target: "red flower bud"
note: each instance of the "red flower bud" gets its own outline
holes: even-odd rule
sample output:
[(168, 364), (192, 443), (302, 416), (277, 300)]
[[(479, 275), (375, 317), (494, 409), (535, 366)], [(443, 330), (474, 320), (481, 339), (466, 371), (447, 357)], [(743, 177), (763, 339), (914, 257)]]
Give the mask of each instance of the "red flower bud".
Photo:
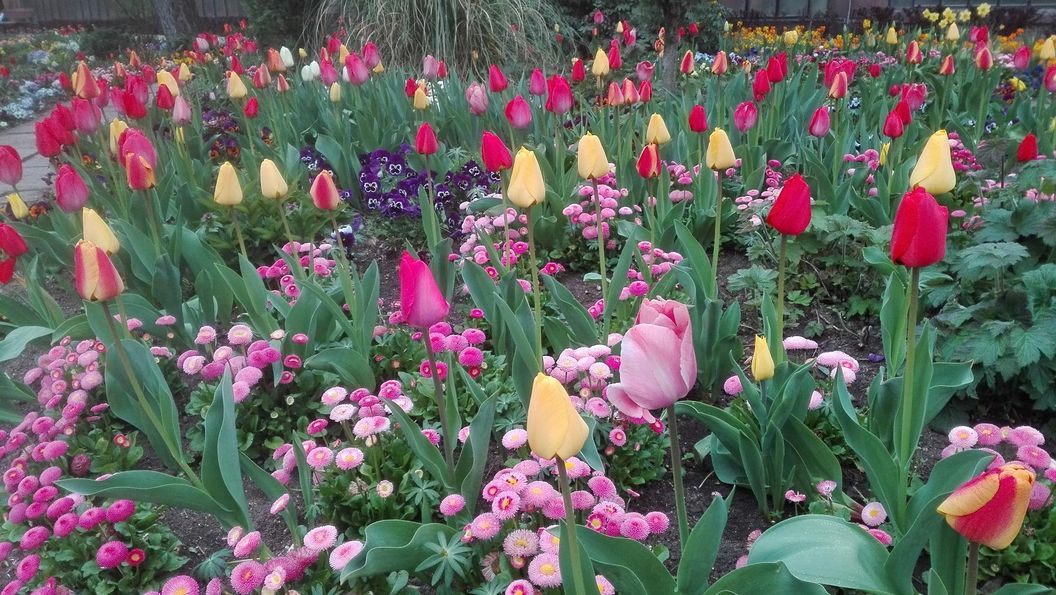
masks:
[(1017, 150), (1017, 160), (1020, 162), (1025, 162), (1035, 160), (1038, 156), (1038, 147), (1036, 135), (1031, 132), (1024, 137)]
[(509, 150), (501, 139), (491, 131), (484, 131), (482, 135), (481, 144), (481, 155), (486, 169), (491, 172), (498, 172), (511, 168), (513, 164), (513, 160)]
[(420, 127), (416, 135), (415, 144), (416, 152), (422, 155), (431, 155), (436, 153), (438, 149), (438, 142), (435, 134), (431, 126), (428, 122), (424, 122)]
[(801, 175), (797, 173), (787, 180), (778, 195), (766, 219), (768, 224), (782, 234), (791, 235), (799, 235), (807, 228), (811, 219), (811, 205), (810, 188)]
[(894, 262), (909, 267), (924, 267), (941, 261), (945, 256), (948, 221), (948, 209), (938, 203), (932, 195), (922, 188), (917, 187), (904, 195), (899, 205), (895, 216), (891, 239), (890, 256)]
[(698, 104), (692, 107), (689, 114), (688, 121), (691, 131), (698, 133), (702, 133), (708, 130), (707, 116), (704, 107)]

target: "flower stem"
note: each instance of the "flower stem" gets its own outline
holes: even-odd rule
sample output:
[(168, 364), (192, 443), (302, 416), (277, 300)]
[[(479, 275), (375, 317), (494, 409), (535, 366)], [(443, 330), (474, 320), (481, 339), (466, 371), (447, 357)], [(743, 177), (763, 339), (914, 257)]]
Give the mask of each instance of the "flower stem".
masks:
[[(777, 337), (783, 346), (785, 319), (784, 321), (785, 299), (785, 285), (787, 254), (787, 242), (788, 236), (781, 233), (779, 245), (779, 253), (778, 257), (779, 263), (778, 290), (777, 288), (778, 298), (776, 307), (777, 323)], [(783, 360), (784, 354), (783, 348), (778, 351), (779, 358)]]
[(541, 290), (540, 286), (539, 273), (534, 236), (534, 224), (532, 214), (532, 207), (527, 208), (527, 223), (530, 264), (532, 276), (532, 281), (534, 304), (535, 325), (536, 353), (536, 359), (540, 366), (539, 370), (542, 371), (542, 359), (543, 355), (542, 338), (542, 326), (543, 322), (541, 310)]
[(580, 553), (576, 531), (576, 523), (572, 501), (570, 487), (565, 462), (561, 457), (556, 457), (556, 463), (559, 479), (559, 486), (562, 493), (565, 513), (565, 520), (568, 531), (568, 542), (567, 547), (571, 548), (569, 557), (572, 567), (572, 594), (587, 595), (586, 583), (582, 571), (580, 559)]
[(160, 257), (161, 253), (161, 233), (159, 229), (157, 217), (155, 213), (154, 202), (157, 192), (155, 188), (153, 191), (144, 191), (144, 201), (147, 212), (148, 224), (154, 245), (155, 257)]
[[(508, 196), (509, 178), (504, 171), (500, 175), (503, 212), (502, 216), (503, 222), (503, 242), (500, 253), (500, 261), (498, 265), (501, 271), (507, 271), (506, 261), (508, 253), (512, 251), (512, 245), (510, 240), (508, 214), (509, 214), (510, 204)], [(531, 225), (529, 213), (529, 230)]]
[(715, 299), (718, 297), (718, 289), (717, 285), (719, 256), (721, 241), (722, 193), (722, 175), (720, 171), (716, 171), (717, 189), (714, 224), (714, 234), (711, 267), (712, 265), (712, 287)]
[(296, 256), (297, 242), (294, 241), (285, 210), (285, 205), (281, 201), (277, 203), (279, 213), (290, 248)]
[(906, 356), (903, 381), (902, 416), (901, 425), (899, 429), (901, 463), (904, 472), (908, 472), (911, 463), (914, 446), (910, 428), (913, 421), (914, 402), (917, 392), (913, 383), (916, 340), (916, 325), (918, 313), (918, 301), (919, 267), (911, 267), (910, 272), (910, 278), (906, 334)]
[(670, 452), (676, 510), (678, 522), (680, 552), (684, 552), (685, 546), (689, 533), (688, 518), (682, 474), (681, 459), (682, 455), (680, 445), (675, 407), (672, 403), (668, 408), (668, 424), (670, 443)]
[(237, 240), (243, 257), (249, 262), (248, 255), (245, 245), (240, 222), (237, 214), (233, 206), (229, 208), (229, 213), (234, 227)]
[(979, 551), (980, 547), (978, 543), (974, 542), (970, 542), (969, 547), (969, 554), (967, 564), (965, 588), (965, 595), (976, 595), (978, 587), (978, 573)]
[[(601, 199), (596, 178), (591, 178), (592, 186), (596, 208), (596, 224), (598, 236), (597, 237), (599, 256), (599, 264), (601, 280), (601, 296), (602, 300), (607, 300), (607, 287), (608, 283), (606, 270), (607, 266), (605, 251), (605, 239), (602, 224), (602, 212)], [(602, 337), (607, 336), (607, 314), (603, 313), (603, 332)], [(609, 305), (605, 304), (605, 312), (609, 310)]]
[(457, 438), (449, 430), (446, 414), (443, 385), (438, 373), (436, 358), (427, 328), (423, 333), (423, 340), (427, 353), (428, 360), (430, 364), (430, 371), (434, 386), (435, 399), (438, 409), (438, 415), (440, 420), (442, 440), (444, 447), (445, 459), (449, 481), (454, 481), (455, 473), (453, 454), (453, 441)]

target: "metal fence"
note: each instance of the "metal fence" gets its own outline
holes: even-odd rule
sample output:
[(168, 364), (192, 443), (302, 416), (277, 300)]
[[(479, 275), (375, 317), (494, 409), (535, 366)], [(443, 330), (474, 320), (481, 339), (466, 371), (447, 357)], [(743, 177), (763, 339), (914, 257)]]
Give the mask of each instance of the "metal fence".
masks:
[[(913, 0), (722, 0), (722, 4), (730, 10), (747, 13), (751, 12), (770, 17), (807, 17), (819, 13), (829, 12), (837, 14), (851, 13), (854, 9), (876, 7), (902, 8), (925, 7), (930, 8), (948, 6), (957, 9), (980, 4), (980, 0), (972, 1)], [(1056, 8), (1056, 0), (989, 0), (990, 5), (996, 7), (1023, 7)]]
[[(154, 16), (153, 3), (149, 0), (22, 0), (21, 5), (32, 10), (32, 18), (39, 24), (103, 23), (111, 21), (133, 21), (152, 20)], [(217, 19), (234, 18), (246, 16), (246, 12), (240, 0), (196, 0), (198, 15), (204, 19)]]

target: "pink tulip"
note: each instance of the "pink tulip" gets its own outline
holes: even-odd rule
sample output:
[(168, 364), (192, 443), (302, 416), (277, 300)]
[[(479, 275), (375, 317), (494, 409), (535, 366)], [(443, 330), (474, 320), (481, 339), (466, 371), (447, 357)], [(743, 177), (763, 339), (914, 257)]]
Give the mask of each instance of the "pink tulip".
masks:
[(73, 117), (77, 132), (84, 134), (89, 134), (94, 132), (98, 127), (102, 118), (101, 110), (89, 100), (74, 98), (72, 102), (73, 110)]
[(130, 153), (136, 154), (144, 157), (152, 168), (156, 168), (158, 159), (156, 151), (150, 140), (140, 131), (134, 128), (130, 128), (121, 134), (119, 141), (119, 150), (121, 155), (126, 156)]
[(173, 123), (178, 126), (190, 124), (192, 115), (190, 105), (182, 95), (175, 98), (175, 100), (172, 115)]
[(635, 71), (637, 78), (641, 81), (651, 81), (653, 77), (655, 68), (654, 64), (649, 61), (642, 61), (637, 64)]
[(21, 181), (23, 174), (22, 158), (18, 152), (13, 146), (8, 145), (4, 145), (0, 147), (0, 181), (7, 185), (12, 186), (16, 185)]
[(1031, 56), (1031, 47), (1024, 45), (1015, 52), (1013, 56), (1013, 65), (1018, 70), (1025, 70), (1029, 67)]
[(531, 124), (532, 118), (531, 108), (521, 95), (517, 95), (508, 103), (505, 109), (505, 115), (511, 126), (517, 129), (521, 129), (525, 128)]
[(345, 72), (350, 83), (356, 86), (362, 85), (370, 79), (370, 72), (364, 63), (356, 53), (349, 53), (345, 60)]
[(79, 212), (88, 200), (88, 190), (83, 180), (74, 168), (68, 164), (63, 164), (60, 168), (55, 181), (56, 202), (61, 210), (70, 213)]
[(820, 138), (828, 134), (830, 127), (830, 119), (828, 107), (823, 105), (814, 112), (810, 121), (808, 129), (810, 135)]
[(573, 95), (568, 81), (563, 75), (552, 75), (548, 81), (548, 93), (545, 108), (549, 112), (557, 114), (562, 114), (566, 113), (571, 109), (573, 102)]
[(737, 129), (743, 133), (754, 127), (758, 119), (758, 111), (755, 104), (751, 101), (745, 101), (736, 107), (734, 113), (734, 122)]
[(323, 84), (329, 87), (338, 80), (339, 76), (331, 61), (328, 59), (320, 61), (320, 73), (319, 77)]
[(469, 105), (471, 113), (478, 116), (487, 112), (489, 101), (487, 91), (479, 82), (471, 82), (467, 88), (465, 94), (467, 102)]
[(534, 96), (541, 96), (547, 94), (547, 84), (546, 79), (541, 69), (535, 68), (530, 75), (529, 84), (529, 93)]
[(428, 265), (405, 251), (402, 256), (399, 268), (400, 296), (400, 312), (405, 323), (418, 328), (425, 329), (442, 320), (448, 315), (449, 305), (439, 288)]
[(374, 69), (381, 61), (380, 55), (377, 46), (372, 42), (367, 42), (362, 49), (362, 58), (368, 69)]
[(647, 300), (643, 302), (634, 326), (625, 335), (621, 344), (620, 382), (607, 386), (608, 399), (625, 415), (651, 423), (654, 419), (650, 411), (665, 408), (686, 396), (696, 382), (697, 366), (691, 322), (687, 306), (676, 301), (660, 299)]
[(436, 79), (439, 71), (439, 62), (433, 55), (426, 55), (423, 59), (423, 76), (427, 79)]

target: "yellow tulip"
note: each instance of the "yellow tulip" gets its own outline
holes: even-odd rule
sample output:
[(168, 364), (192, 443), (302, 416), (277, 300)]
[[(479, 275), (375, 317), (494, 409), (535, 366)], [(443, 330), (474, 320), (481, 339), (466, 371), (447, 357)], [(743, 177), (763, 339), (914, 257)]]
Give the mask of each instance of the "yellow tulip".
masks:
[(946, 32), (945, 39), (948, 41), (958, 41), (960, 38), (960, 34), (959, 29), (956, 23), (952, 23), (949, 27)]
[(890, 45), (898, 45), (898, 36), (897, 32), (893, 26), (890, 26), (887, 31), (885, 41)]
[(530, 399), (526, 428), (530, 447), (535, 454), (545, 459), (558, 458), (567, 459), (579, 453), (588, 437), (588, 427), (574, 407), (568, 394), (563, 385), (552, 377), (540, 373), (535, 378)]
[(1039, 58), (1042, 60), (1049, 60), (1056, 59), (1056, 44), (1054, 44), (1052, 37), (1048, 37), (1043, 43), (1039, 51)]
[(29, 209), (18, 193), (13, 193), (8, 195), (7, 200), (14, 218), (19, 220), (25, 218), (29, 213)]
[(341, 44), (339, 49), (338, 58), (338, 63), (344, 64), (346, 59), (350, 53), (349, 50), (345, 44)]
[(235, 169), (230, 162), (225, 162), (219, 169), (218, 175), (214, 189), (214, 202), (221, 205), (228, 206), (234, 206), (240, 204), (243, 200), (243, 192)]
[(192, 79), (192, 75), (191, 71), (189, 67), (186, 63), (181, 63), (178, 70), (178, 78), (180, 81), (187, 82)]
[(288, 186), (273, 160), (266, 159), (261, 162), (260, 169), (260, 182), (262, 195), (266, 198), (281, 200), (287, 196), (288, 192)]
[(599, 48), (596, 53), (591, 69), (592, 74), (597, 77), (604, 77), (610, 72), (610, 66), (608, 57), (603, 49)]
[(102, 249), (109, 254), (115, 254), (120, 248), (120, 244), (112, 230), (96, 211), (90, 208), (82, 208), (82, 231), (83, 239), (88, 241)]
[(379, 61), (377, 65), (373, 68), (372, 72), (375, 74), (380, 74), (385, 72), (385, 69), (382, 63)]
[(622, 20), (617, 23), (617, 25), (615, 31), (616, 33), (620, 34), (624, 33), (624, 29), (623, 22)]
[(910, 187), (921, 187), (933, 195), (938, 195), (951, 191), (956, 185), (956, 176), (953, 167), (949, 142), (946, 130), (939, 130), (930, 136), (909, 178)]
[(758, 382), (764, 381), (773, 378), (774, 374), (775, 366), (766, 338), (762, 336), (756, 335), (751, 367), (753, 378)]
[(533, 151), (522, 147), (518, 152), (514, 160), (508, 190), (508, 198), (515, 205), (521, 208), (527, 208), (543, 202), (545, 198), (545, 184), (537, 158)]
[(595, 179), (605, 176), (609, 171), (609, 164), (604, 150), (598, 137), (588, 132), (579, 140), (577, 155), (577, 163), (579, 175), (586, 180)]
[(424, 110), (428, 108), (429, 104), (428, 97), (423, 87), (419, 86), (415, 92), (413, 102), (413, 107), (418, 110)]
[(123, 132), (128, 129), (127, 123), (122, 120), (116, 118), (111, 121), (109, 129), (109, 147), (111, 155), (118, 155), (119, 147), (118, 143)]
[(329, 98), (332, 103), (340, 103), (342, 96), (342, 90), (339, 82), (335, 82), (330, 86), (329, 93)]
[(184, 130), (183, 126), (177, 126), (174, 131), (174, 138), (178, 144), (185, 144), (185, 137)]
[(176, 79), (169, 71), (163, 70), (159, 70), (156, 74), (157, 85), (167, 87), (174, 98), (180, 95), (180, 90)]
[(793, 30), (788, 30), (783, 33), (783, 39), (786, 45), (794, 45), (798, 42), (799, 36), (799, 32), (795, 29), (791, 29)]
[(670, 134), (662, 117), (658, 113), (653, 113), (648, 122), (646, 134), (646, 143), (651, 144), (662, 145), (668, 143), (671, 139)]
[(308, 54), (305, 48), (304, 49), (303, 47), (298, 49), (298, 55), (302, 60), (307, 58)]
[(879, 163), (881, 166), (885, 165), (889, 151), (891, 142), (887, 142), (882, 145), (879, 156)]
[(733, 167), (736, 163), (736, 158), (728, 136), (722, 128), (715, 128), (710, 135), (706, 155), (706, 166), (713, 170), (721, 170)]
[(233, 71), (229, 71), (227, 75), (227, 95), (233, 99), (241, 99), (247, 97), (248, 91), (244, 83), (239, 75)]

